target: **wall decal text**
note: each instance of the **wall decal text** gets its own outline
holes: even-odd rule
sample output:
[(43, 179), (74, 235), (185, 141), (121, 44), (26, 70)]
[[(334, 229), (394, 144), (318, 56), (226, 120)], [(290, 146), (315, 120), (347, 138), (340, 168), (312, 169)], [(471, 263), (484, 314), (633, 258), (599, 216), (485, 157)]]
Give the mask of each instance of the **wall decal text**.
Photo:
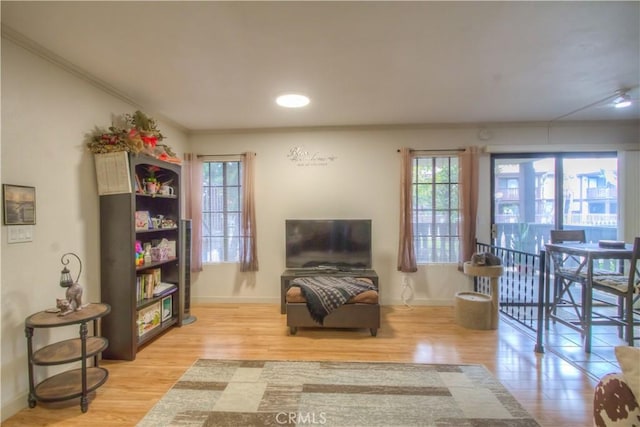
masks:
[(318, 152), (310, 152), (305, 150), (303, 146), (297, 146), (290, 149), (288, 155), (287, 153), (287, 158), (298, 166), (328, 166), (328, 164), (333, 162), (337, 160), (337, 156), (331, 155), (324, 155)]

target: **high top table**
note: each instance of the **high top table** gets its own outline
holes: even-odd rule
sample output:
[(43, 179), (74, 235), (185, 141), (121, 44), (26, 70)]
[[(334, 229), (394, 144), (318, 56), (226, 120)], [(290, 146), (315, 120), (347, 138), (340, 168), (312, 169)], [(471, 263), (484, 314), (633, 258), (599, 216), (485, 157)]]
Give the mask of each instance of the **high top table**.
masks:
[[(623, 248), (616, 248), (602, 247), (597, 243), (546, 243), (545, 248), (545, 288), (546, 324), (548, 329), (548, 319), (551, 318), (581, 333), (584, 343), (584, 349), (586, 353), (591, 353), (592, 307), (593, 292), (592, 285), (594, 261), (601, 259), (623, 260), (632, 258), (633, 250), (633, 245), (625, 244)], [(578, 257), (582, 260), (575, 270), (575, 274), (586, 273), (586, 280), (584, 285), (582, 302), (583, 307), (576, 306), (575, 308), (579, 313), (579, 318), (577, 322), (571, 322), (558, 316), (554, 316), (550, 309), (552, 305), (549, 300), (550, 268), (553, 253), (559, 253)]]

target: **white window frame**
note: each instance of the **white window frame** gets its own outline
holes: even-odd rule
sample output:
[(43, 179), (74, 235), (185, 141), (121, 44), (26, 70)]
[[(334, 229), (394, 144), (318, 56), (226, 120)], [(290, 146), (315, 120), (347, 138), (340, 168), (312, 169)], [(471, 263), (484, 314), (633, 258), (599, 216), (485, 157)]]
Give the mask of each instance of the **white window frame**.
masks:
[[(203, 160), (202, 215), (202, 264), (239, 263), (242, 240), (241, 230), (242, 202), (242, 171), (243, 165), (241, 159), (234, 158), (230, 159)], [(212, 183), (211, 178), (208, 182), (205, 178), (206, 171), (211, 169), (206, 165), (222, 164), (222, 185), (206, 185), (207, 182)], [(237, 177), (237, 182), (229, 183), (227, 171), (230, 164), (236, 164), (238, 168)], [(215, 202), (212, 198), (215, 187), (222, 190), (222, 199), (220, 205), (215, 207)], [(218, 215), (222, 221), (221, 232), (215, 233), (212, 225)], [(230, 192), (236, 192), (237, 210), (231, 207)], [(213, 239), (222, 239), (222, 244), (214, 244)], [(235, 225), (230, 224), (237, 221)], [(217, 257), (213, 256), (217, 252)]]
[[(416, 156), (412, 159), (412, 213), (414, 246), (417, 264), (433, 264), (458, 263), (460, 247), (460, 240), (459, 223), (460, 217), (459, 194), (459, 161), (458, 156), (448, 154), (444, 155), (425, 154)], [(438, 164), (443, 161), (447, 162), (449, 166), (449, 172), (446, 180), (441, 180), (435, 176), (438, 171)], [(430, 206), (420, 202), (421, 197), (418, 191), (420, 187), (431, 187)], [(427, 162), (431, 163), (431, 176), (420, 176), (418, 166)], [(451, 165), (455, 162), (455, 170)], [(443, 192), (450, 196), (444, 197)], [(456, 222), (451, 222), (454, 217)]]

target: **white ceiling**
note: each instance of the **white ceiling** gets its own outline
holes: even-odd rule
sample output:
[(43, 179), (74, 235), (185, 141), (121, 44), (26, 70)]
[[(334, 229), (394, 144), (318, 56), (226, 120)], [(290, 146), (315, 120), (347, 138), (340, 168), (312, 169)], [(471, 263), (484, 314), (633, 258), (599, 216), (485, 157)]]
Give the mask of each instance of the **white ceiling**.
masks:
[[(615, 109), (608, 105), (617, 89), (632, 88), (632, 96), (640, 99), (640, 2), (207, 2), (148, 2), (19, 2), (1, 1), (2, 36), (53, 58), (130, 99), (147, 113), (169, 119), (190, 131), (275, 127), (517, 122), (564, 120), (611, 120), (640, 118), (640, 108)], [(275, 105), (274, 96), (292, 90), (310, 95), (312, 104), (301, 110), (287, 110)]]

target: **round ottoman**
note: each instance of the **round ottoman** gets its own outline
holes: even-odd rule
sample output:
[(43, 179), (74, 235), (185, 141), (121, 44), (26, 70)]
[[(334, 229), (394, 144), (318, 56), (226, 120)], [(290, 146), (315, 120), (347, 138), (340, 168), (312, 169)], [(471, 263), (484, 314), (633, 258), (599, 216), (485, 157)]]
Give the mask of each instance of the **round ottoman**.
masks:
[(475, 292), (458, 292), (455, 296), (455, 320), (457, 324), (466, 328), (480, 330), (484, 330), (495, 329), (492, 320), (492, 313), (493, 309), (491, 296)]

